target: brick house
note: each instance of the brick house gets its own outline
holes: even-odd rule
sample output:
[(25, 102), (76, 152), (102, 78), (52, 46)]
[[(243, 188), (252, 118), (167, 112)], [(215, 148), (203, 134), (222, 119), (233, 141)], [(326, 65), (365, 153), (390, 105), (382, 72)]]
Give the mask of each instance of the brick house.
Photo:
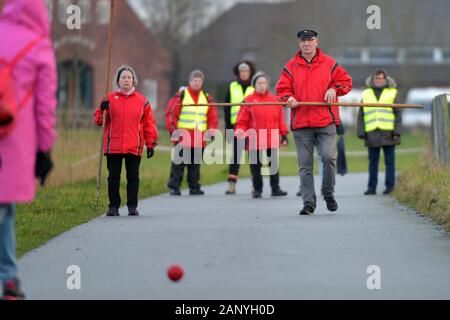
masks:
[[(59, 111), (68, 111), (71, 118), (79, 118), (78, 124), (86, 122), (105, 93), (106, 83), (106, 61), (110, 4), (110, 0), (47, 0), (52, 22), (52, 36), (57, 57), (59, 78), (58, 91)], [(163, 110), (169, 97), (170, 84), (167, 75), (171, 68), (170, 58), (167, 52), (141, 21), (127, 2), (128, 1), (116, 1), (115, 17), (114, 21), (111, 78), (109, 90), (113, 89), (113, 78), (118, 67), (124, 64), (132, 65), (136, 70), (139, 81), (137, 89), (148, 97), (158, 119), (163, 116)], [(81, 30), (69, 30), (66, 24), (68, 17), (67, 8), (73, 4), (79, 5), (81, 12)]]

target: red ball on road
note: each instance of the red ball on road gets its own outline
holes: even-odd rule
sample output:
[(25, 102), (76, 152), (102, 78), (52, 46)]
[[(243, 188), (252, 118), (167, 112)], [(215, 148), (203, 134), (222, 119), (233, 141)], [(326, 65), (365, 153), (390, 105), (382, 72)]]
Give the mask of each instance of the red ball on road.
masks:
[(182, 268), (181, 267), (177, 265), (174, 265), (170, 267), (169, 268), (167, 271), (168, 278), (175, 282), (179, 281), (183, 276), (184, 273)]

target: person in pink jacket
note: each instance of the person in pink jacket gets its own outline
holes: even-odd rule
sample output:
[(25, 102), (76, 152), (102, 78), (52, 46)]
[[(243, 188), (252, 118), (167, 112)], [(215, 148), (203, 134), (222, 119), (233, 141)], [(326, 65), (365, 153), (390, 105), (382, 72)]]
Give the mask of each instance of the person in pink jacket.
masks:
[(24, 298), (18, 278), (15, 247), (15, 203), (28, 203), (34, 201), (36, 188), (36, 177), (40, 178), (41, 186), (52, 167), (50, 152), (56, 137), (55, 124), (57, 78), (55, 56), (50, 36), (50, 24), (45, 0), (0, 0), (0, 70), (9, 67), (8, 62), (12, 61), (22, 52), (20, 58), (11, 69), (11, 77), (16, 97), (19, 107), (14, 126), (8, 134), (0, 139), (0, 280), (3, 285), (3, 299), (17, 299)]

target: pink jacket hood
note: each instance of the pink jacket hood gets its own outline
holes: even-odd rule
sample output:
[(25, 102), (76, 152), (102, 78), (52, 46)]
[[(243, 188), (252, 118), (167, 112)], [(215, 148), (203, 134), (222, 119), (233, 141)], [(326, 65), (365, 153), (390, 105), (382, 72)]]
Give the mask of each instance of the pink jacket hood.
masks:
[(5, 2), (0, 20), (8, 20), (25, 27), (31, 29), (36, 33), (43, 36), (47, 36), (50, 35), (50, 22), (46, 5), (44, 0), (6, 0)]

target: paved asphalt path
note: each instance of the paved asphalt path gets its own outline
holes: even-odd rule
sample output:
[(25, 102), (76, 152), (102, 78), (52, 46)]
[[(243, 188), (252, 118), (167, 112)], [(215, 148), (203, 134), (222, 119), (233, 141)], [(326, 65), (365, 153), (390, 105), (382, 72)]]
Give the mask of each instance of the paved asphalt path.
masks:
[[(299, 181), (298, 177), (281, 177), (281, 186), (290, 193), (286, 198), (270, 198), (267, 179), (264, 198), (255, 200), (250, 197), (251, 184), (249, 180), (239, 180), (237, 196), (224, 196), (225, 183), (205, 187), (206, 196), (189, 197), (185, 190), (182, 197), (172, 197), (166, 194), (150, 198), (140, 202), (141, 217), (126, 217), (126, 209), (121, 209), (122, 216), (117, 218), (101, 217), (71, 230), (24, 256), (19, 263), (24, 287), (30, 299), (398, 299), (450, 299), (450, 239), (440, 228), (386, 196), (362, 196), (366, 183), (366, 174), (352, 174), (337, 178), (336, 197), (339, 204), (338, 212), (330, 215), (321, 199), (315, 216), (299, 216), (300, 198), (295, 196)], [(72, 265), (80, 266), (81, 273), (81, 290), (67, 290), (67, 268)], [(381, 290), (367, 289), (367, 268), (372, 265), (379, 266)], [(166, 276), (166, 268), (173, 264), (180, 264), (186, 272), (182, 281), (173, 284)]]

